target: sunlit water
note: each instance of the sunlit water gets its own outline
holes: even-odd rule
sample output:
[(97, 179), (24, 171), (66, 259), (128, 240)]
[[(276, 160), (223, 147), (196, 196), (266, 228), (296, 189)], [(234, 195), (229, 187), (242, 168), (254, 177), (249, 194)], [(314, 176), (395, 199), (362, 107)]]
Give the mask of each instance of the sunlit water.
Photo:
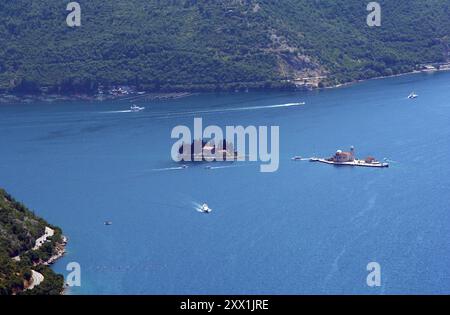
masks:
[[(344, 88), (304, 93), (271, 92), (200, 95), (171, 101), (135, 102), (147, 110), (137, 113), (129, 112), (130, 101), (0, 104), (0, 185), (52, 223), (61, 227), (69, 239), (68, 254), (53, 267), (56, 271), (67, 275), (66, 264), (77, 261), (81, 266), (82, 286), (70, 289), (72, 294), (334, 294), (450, 293), (450, 205), (450, 72), (432, 75), (414, 75), (367, 82)], [(259, 163), (212, 164), (193, 165), (186, 169), (171, 161), (171, 129), (177, 125), (193, 126), (193, 117), (203, 117), (204, 125), (280, 126), (280, 169), (274, 173), (259, 173)], [(339, 149), (348, 149), (353, 144), (361, 158), (371, 155), (391, 163), (388, 169), (338, 167), (291, 160), (293, 156), (329, 156)], [(378, 262), (382, 269), (382, 286), (378, 288), (367, 287), (368, 262)], [(205, 202), (214, 210), (210, 215), (199, 213), (198, 207)], [(407, 96), (413, 90), (420, 95), (417, 100), (408, 100)], [(104, 221), (113, 221), (112, 226), (105, 226)]]

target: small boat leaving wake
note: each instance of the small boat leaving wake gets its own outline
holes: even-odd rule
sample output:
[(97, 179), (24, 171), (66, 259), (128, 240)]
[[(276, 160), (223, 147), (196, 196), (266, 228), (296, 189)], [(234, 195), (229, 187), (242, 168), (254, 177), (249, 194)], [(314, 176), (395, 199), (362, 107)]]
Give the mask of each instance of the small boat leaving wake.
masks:
[(145, 107), (140, 107), (133, 104), (130, 108), (131, 109), (125, 110), (112, 111), (102, 112), (103, 113), (107, 113), (111, 114), (116, 113), (132, 113), (139, 112), (145, 110)]
[(133, 111), (129, 110), (122, 110), (118, 111), (113, 111), (101, 112), (102, 113), (109, 114), (113, 114), (117, 113), (115, 114), (122, 113), (130, 113)]
[(145, 110), (145, 107), (140, 107), (134, 104), (130, 107), (130, 112), (139, 112)]
[(196, 202), (193, 202), (194, 208), (197, 212), (208, 214), (212, 212), (212, 210), (208, 205), (207, 203), (200, 204)]
[(186, 165), (182, 165), (178, 167), (173, 167), (157, 169), (152, 169), (152, 171), (158, 172), (165, 171), (182, 170), (184, 170), (188, 168), (188, 166)]
[(408, 99), (414, 99), (418, 98), (418, 96), (415, 92), (411, 92), (408, 97)]
[[(245, 107), (227, 108), (219, 108), (206, 110), (184, 111), (153, 112), (148, 116), (149, 118), (164, 119), (170, 119), (176, 117), (186, 117), (194, 115), (198, 115), (202, 114), (204, 115), (222, 113), (233, 112), (246, 111), (259, 110), (270, 109), (285, 108), (302, 106), (306, 104), (305, 102), (297, 102), (295, 103), (289, 103), (272, 105), (252, 106)], [(102, 112), (105, 113), (130, 113), (137, 112), (145, 110), (145, 107), (137, 107), (134, 109), (130, 108), (129, 110), (112, 111)]]
[(209, 214), (213, 211), (212, 210), (205, 202), (204, 204), (200, 206), (197, 210), (198, 211), (202, 213)]
[(273, 105), (261, 106), (254, 106), (235, 108), (226, 109), (223, 111), (238, 111), (251, 110), (266, 109), (279, 108), (290, 107), (301, 106), (307, 104), (304, 102), (299, 102), (295, 103), (290, 103)]
[(205, 169), (210, 170), (226, 169), (231, 168), (236, 168), (246, 166), (244, 165), (228, 165), (226, 166), (206, 166)]

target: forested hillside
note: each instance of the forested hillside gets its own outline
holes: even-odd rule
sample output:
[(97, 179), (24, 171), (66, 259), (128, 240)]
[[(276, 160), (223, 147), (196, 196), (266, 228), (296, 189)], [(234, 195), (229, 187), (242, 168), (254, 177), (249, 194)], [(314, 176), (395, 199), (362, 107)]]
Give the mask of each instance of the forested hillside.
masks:
[[(61, 242), (61, 231), (58, 227), (53, 227), (44, 220), (38, 217), (23, 205), (15, 200), (8, 194), (4, 190), (0, 189), (0, 295), (21, 294), (59, 294), (62, 290), (64, 281), (62, 276), (56, 274), (48, 267), (41, 264), (55, 254), (57, 244)], [(36, 239), (43, 235), (45, 227), (51, 227), (55, 230), (55, 234), (43, 246), (38, 249), (33, 250)], [(32, 269), (44, 275), (44, 282), (32, 290), (24, 291), (30, 282)]]
[(150, 90), (206, 90), (263, 87), (279, 88), (289, 86), (295, 78), (320, 78), (320, 85), (331, 85), (361, 79), (407, 72), (422, 64), (447, 61), (450, 30), (450, 0), (380, 0), (382, 11), (382, 27), (368, 27), (366, 23), (368, 0), (225, 0), (219, 1), (197, 0), (130, 0), (124, 1), (102, 0), (79, 0), (82, 10), (80, 27), (69, 28), (66, 23), (68, 1), (41, 0), (37, 1), (16, 0), (0, 2), (0, 90), (37, 91), (44, 86), (60, 92), (92, 91), (100, 84), (107, 86), (120, 84), (135, 85)]

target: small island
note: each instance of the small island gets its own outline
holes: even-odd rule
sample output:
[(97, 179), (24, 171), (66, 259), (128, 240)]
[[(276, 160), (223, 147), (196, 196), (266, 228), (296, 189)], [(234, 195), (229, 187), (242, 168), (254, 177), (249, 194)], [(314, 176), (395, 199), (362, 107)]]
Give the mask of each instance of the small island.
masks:
[(389, 163), (383, 163), (378, 161), (373, 157), (369, 156), (363, 160), (356, 158), (355, 154), (355, 150), (353, 146), (352, 146), (349, 152), (345, 152), (339, 149), (335, 154), (335, 155), (329, 158), (321, 158), (313, 157), (309, 160), (312, 162), (318, 162), (322, 163), (335, 165), (340, 166), (358, 166), (363, 167), (384, 168), (389, 167)]
[(64, 277), (55, 273), (49, 266), (65, 254), (66, 237), (62, 235), (61, 229), (48, 223), (44, 219), (40, 218), (2, 189), (0, 189), (0, 295), (58, 295), (63, 293), (64, 287)]
[(216, 144), (213, 142), (207, 142), (204, 140), (195, 140), (190, 143), (185, 143), (181, 144), (178, 151), (179, 155), (178, 158), (180, 161), (189, 162), (217, 161), (236, 161), (239, 157), (238, 152), (234, 150), (234, 145), (230, 142), (224, 140)]

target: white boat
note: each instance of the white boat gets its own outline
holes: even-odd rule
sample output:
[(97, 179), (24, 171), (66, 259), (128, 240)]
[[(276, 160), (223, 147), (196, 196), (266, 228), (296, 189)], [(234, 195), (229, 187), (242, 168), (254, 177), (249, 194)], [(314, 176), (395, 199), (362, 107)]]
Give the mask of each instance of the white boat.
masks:
[(142, 111), (146, 108), (144, 107), (140, 107), (136, 105), (132, 105), (130, 108), (131, 113), (132, 112), (137, 112)]
[(415, 99), (419, 96), (418, 95), (414, 93), (416, 92), (412, 92), (408, 97), (408, 99)]
[(205, 202), (201, 207), (200, 210), (201, 212), (206, 213), (208, 214), (212, 212), (212, 209), (210, 208), (209, 207)]
[(293, 156), (291, 160), (296, 161), (301, 161), (303, 159), (302, 156), (294, 156), (294, 158)]

